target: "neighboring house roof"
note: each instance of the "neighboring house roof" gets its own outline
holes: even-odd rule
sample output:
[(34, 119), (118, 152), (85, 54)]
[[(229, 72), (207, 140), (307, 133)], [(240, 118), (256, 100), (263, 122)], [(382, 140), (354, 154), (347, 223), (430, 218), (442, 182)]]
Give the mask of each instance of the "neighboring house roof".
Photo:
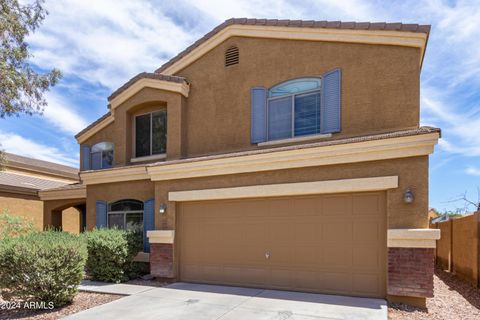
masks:
[(13, 168), (52, 175), (68, 179), (78, 180), (78, 169), (71, 167), (51, 162), (30, 158), (10, 153), (5, 153), (7, 162), (5, 166), (8, 168)]
[(397, 31), (423, 33), (427, 34), (427, 41), (431, 26), (429, 25), (377, 22), (376, 23), (366, 22), (352, 22), (330, 21), (296, 20), (259, 19), (237, 18), (231, 18), (216, 27), (211, 31), (164, 64), (154, 72), (157, 73), (161, 73), (194, 50), (195, 49), (228, 27), (234, 25), (276, 26), (281, 27), (291, 27), (331, 29), (343, 29), (382, 31)]
[(0, 191), (6, 192), (28, 194), (36, 195), (37, 191), (40, 190), (54, 188), (64, 186), (66, 182), (57, 181), (48, 179), (13, 173), (6, 171), (0, 171)]
[(439, 216), (435, 218), (434, 217), (431, 221), (431, 224), (447, 221), (451, 218), (449, 216), (448, 214), (444, 214)]

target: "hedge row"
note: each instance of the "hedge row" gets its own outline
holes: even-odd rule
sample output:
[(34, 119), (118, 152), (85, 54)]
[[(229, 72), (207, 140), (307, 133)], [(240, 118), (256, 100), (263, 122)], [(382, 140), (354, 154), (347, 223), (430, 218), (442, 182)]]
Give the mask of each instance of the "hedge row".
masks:
[[(24, 229), (20, 220), (4, 216), (0, 228), (3, 232), (4, 237), (0, 239), (0, 294), (3, 299), (9, 301), (21, 301), (51, 302), (57, 307), (71, 302), (77, 292), (77, 287), (85, 275), (85, 269), (93, 280), (112, 282), (121, 282), (137, 276), (146, 270), (144, 264), (133, 262), (133, 258), (142, 248), (142, 234), (115, 229), (101, 229), (84, 233), (79, 236), (68, 233), (50, 230), (42, 232)], [(9, 226), (10, 221), (14, 226)]]

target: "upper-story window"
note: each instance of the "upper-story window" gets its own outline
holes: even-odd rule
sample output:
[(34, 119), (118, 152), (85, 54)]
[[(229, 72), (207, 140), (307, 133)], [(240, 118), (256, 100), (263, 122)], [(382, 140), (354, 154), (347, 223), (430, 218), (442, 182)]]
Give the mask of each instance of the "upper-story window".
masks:
[(251, 88), (251, 144), (273, 144), (316, 139), (321, 136), (328, 137), (341, 131), (341, 70), (337, 68), (327, 72), (320, 76), (300, 78), (286, 81), (268, 89), (260, 86)]
[(267, 117), (268, 121), (267, 126), (268, 140), (273, 140), (291, 138), (297, 136), (316, 134), (320, 133), (320, 103), (321, 78), (303, 78), (289, 81), (280, 84), (270, 89), (268, 94)]
[(113, 164), (114, 150), (114, 144), (109, 142), (100, 142), (91, 147), (91, 169), (95, 170), (100, 169), (111, 168)]
[(167, 112), (164, 110), (135, 116), (135, 157), (141, 157), (164, 154), (166, 153), (167, 129)]

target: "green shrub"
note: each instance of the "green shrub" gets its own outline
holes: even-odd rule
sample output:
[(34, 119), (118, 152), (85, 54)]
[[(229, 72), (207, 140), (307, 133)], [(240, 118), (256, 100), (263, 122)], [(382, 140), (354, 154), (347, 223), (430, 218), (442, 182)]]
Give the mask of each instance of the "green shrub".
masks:
[(65, 232), (49, 231), (33, 232), (13, 238), (6, 238), (0, 241), (0, 289), (2, 297), (7, 300), (18, 300), (52, 303), (57, 307), (68, 303), (72, 301), (77, 291), (77, 287), (84, 276), (84, 270), (87, 257), (86, 245), (79, 237)]
[(23, 235), (28, 233), (34, 230), (32, 222), (24, 217), (20, 216), (14, 216), (10, 214), (8, 210), (4, 209), (0, 214), (0, 240), (9, 237), (13, 237)]
[(121, 282), (126, 281), (130, 278), (138, 275), (138, 268), (137, 263), (133, 262), (133, 259), (142, 247), (142, 234), (138, 232), (129, 232), (117, 229), (95, 229), (83, 234), (86, 240), (88, 251), (87, 272), (94, 280), (110, 282)]

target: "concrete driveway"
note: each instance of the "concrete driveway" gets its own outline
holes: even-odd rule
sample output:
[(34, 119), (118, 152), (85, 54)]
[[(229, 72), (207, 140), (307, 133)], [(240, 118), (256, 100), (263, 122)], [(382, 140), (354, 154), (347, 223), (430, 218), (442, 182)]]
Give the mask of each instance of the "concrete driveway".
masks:
[(237, 319), (244, 320), (257, 319), (262, 320), (285, 319), (293, 320), (342, 319), (357, 320), (355, 319), (387, 320), (387, 309), (386, 300), (317, 294), (270, 290), (236, 287), (182, 283), (175, 283), (165, 287), (146, 290), (88, 310), (69, 316), (63, 319), (76, 320), (98, 319), (107, 320), (132, 319), (190, 320)]

